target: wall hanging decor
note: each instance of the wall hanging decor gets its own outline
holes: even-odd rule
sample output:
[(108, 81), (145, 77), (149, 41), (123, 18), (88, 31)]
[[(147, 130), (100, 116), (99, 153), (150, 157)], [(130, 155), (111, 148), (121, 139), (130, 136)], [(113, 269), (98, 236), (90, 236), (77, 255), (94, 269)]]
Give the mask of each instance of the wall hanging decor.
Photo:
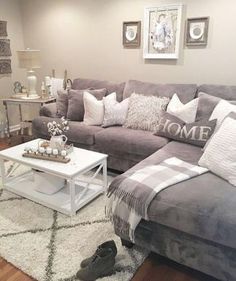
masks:
[(126, 48), (136, 48), (140, 47), (141, 33), (141, 21), (132, 21), (128, 22), (123, 22), (123, 46)]
[(6, 37), (7, 35), (7, 21), (0, 21), (0, 37)]
[(11, 60), (9, 59), (0, 59), (0, 74), (10, 74), (12, 73), (11, 64)]
[(10, 41), (9, 39), (0, 39), (0, 56), (11, 56)]
[(191, 18), (187, 19), (186, 28), (185, 38), (185, 42), (186, 46), (205, 46), (207, 45), (208, 35), (209, 17), (200, 17), (198, 18)]
[(179, 55), (180, 36), (181, 26), (182, 10), (183, 4), (178, 4), (176, 5), (169, 5), (154, 7), (149, 7), (145, 8), (144, 17), (144, 53), (143, 55), (145, 59), (177, 59)]

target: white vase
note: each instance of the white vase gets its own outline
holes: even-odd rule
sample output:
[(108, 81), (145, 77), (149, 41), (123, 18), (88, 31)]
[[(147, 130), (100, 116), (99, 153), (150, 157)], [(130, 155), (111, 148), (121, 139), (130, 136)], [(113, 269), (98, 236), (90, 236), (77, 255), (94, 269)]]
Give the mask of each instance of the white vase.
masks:
[(56, 149), (61, 150), (65, 148), (65, 145), (67, 141), (67, 137), (64, 135), (61, 135), (57, 136), (52, 136), (50, 140), (50, 146), (52, 149)]

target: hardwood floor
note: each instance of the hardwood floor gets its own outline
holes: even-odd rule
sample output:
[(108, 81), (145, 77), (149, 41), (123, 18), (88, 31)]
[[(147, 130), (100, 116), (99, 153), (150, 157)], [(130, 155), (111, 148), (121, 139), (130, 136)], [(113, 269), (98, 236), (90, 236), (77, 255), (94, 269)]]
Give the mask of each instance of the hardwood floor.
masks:
[(162, 257), (153, 253), (145, 260), (145, 261), (142, 265), (137, 271), (132, 280), (133, 281), (220, 281), (216, 279), (186, 267)]
[(35, 280), (31, 278), (18, 269), (7, 262), (1, 258), (0, 259), (0, 280), (3, 281), (32, 281)]
[[(141, 267), (137, 271), (132, 280), (133, 281), (218, 281), (215, 279), (210, 277), (193, 270), (170, 261), (164, 258), (162, 258), (152, 253), (145, 261)], [(31, 278), (15, 267), (5, 261), (0, 257), (0, 280), (3, 281), (36, 281)]]
[[(188, 268), (180, 265), (167, 259), (161, 257), (155, 254), (150, 254), (150, 255), (141, 266), (137, 271), (132, 280), (133, 281), (218, 281), (215, 279)], [(4, 260), (0, 256), (0, 281), (36, 281), (28, 276), (18, 269), (9, 263)], [(10, 146), (13, 146), (19, 143), (19, 138), (12, 138), (10, 144), (7, 139), (0, 139), (0, 150), (4, 149)]]

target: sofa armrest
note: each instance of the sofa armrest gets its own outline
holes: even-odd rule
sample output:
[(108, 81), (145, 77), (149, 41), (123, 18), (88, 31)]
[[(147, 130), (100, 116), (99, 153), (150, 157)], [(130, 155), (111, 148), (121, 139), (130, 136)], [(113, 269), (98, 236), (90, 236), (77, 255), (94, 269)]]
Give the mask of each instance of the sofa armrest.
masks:
[(40, 113), (39, 111), (40, 116), (51, 117), (57, 117), (57, 111), (56, 102), (48, 104), (47, 104), (40, 108)]

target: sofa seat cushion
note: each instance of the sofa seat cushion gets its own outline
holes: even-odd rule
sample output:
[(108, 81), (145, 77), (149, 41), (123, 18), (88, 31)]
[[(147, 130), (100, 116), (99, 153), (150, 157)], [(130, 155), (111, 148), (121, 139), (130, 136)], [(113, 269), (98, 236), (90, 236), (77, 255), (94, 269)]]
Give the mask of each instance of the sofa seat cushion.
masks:
[[(83, 123), (83, 122), (70, 121), (69, 124), (70, 129), (69, 130), (66, 134), (67, 138), (68, 136), (68, 141), (81, 144), (88, 145), (94, 145), (95, 141), (95, 134), (101, 131), (106, 130), (99, 126), (88, 126), (84, 124)], [(53, 120), (57, 121), (61, 120), (58, 118), (38, 117), (33, 120), (33, 131), (37, 133), (39, 131), (41, 136), (42, 135), (48, 136), (47, 127), (47, 123), (53, 121)]]
[[(171, 228), (179, 230), (194, 236), (226, 246), (231, 247), (236, 249), (236, 241), (235, 237), (236, 229), (236, 189), (226, 181), (210, 172), (204, 174), (191, 179), (171, 186), (156, 195), (148, 210), (148, 214), (151, 221), (156, 222)], [(174, 141), (171, 141), (164, 147), (132, 168), (133, 169), (141, 168), (148, 165), (158, 164), (167, 158), (174, 156), (186, 161), (196, 164), (202, 154), (201, 148), (195, 146)]]
[(113, 156), (120, 157), (127, 160), (139, 161), (143, 159), (156, 151), (168, 143), (167, 138), (154, 136), (152, 132), (149, 132), (141, 130), (134, 130), (117, 126), (113, 127), (107, 128), (95, 134), (95, 147), (100, 151), (108, 154)]

